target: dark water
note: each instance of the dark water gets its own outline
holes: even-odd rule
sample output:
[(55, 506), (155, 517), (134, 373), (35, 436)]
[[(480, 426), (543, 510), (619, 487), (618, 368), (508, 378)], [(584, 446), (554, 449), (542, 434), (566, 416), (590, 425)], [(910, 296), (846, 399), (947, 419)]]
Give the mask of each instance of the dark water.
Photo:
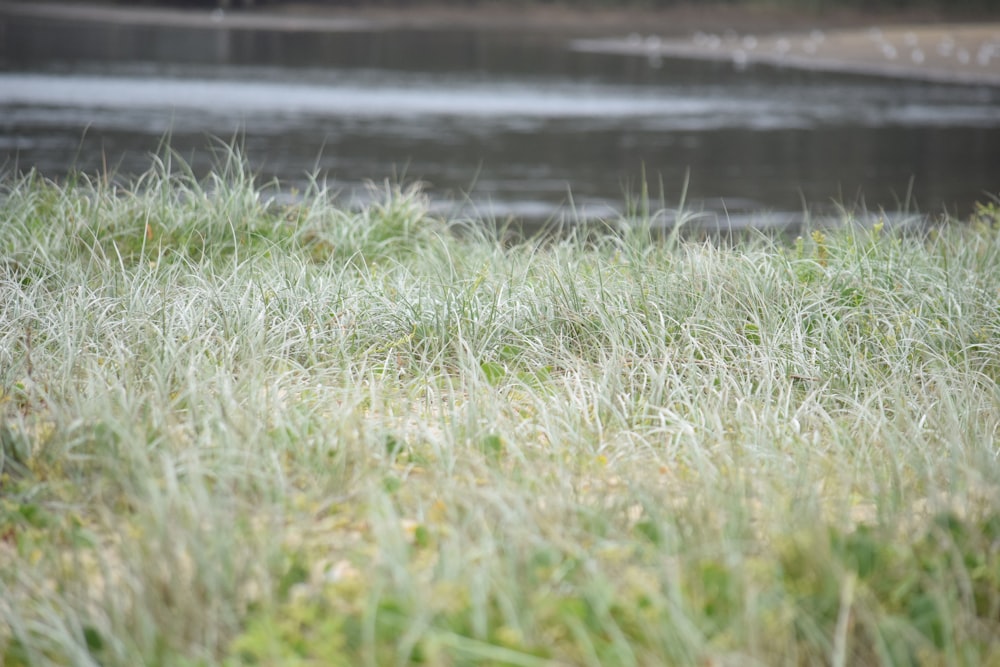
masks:
[(0, 18), (0, 162), (7, 171), (34, 168), (57, 179), (69, 170), (113, 171), (124, 178), (145, 171), (163, 138), (200, 173), (214, 164), (212, 137), (237, 138), (254, 170), (265, 179), (276, 177), (286, 189), (302, 188), (313, 173), (347, 195), (362, 191), (367, 180), (423, 181), (439, 206), (496, 216), (612, 215), (645, 178), (657, 193), (661, 183), (667, 206), (676, 205), (686, 182), (689, 207), (719, 213), (729, 221), (779, 220), (839, 203), (851, 208), (967, 213), (975, 201), (1000, 192), (1000, 90), (757, 68), (738, 71), (730, 65), (575, 52), (570, 36), (479, 31), (379, 31), (308, 33), (111, 26)]

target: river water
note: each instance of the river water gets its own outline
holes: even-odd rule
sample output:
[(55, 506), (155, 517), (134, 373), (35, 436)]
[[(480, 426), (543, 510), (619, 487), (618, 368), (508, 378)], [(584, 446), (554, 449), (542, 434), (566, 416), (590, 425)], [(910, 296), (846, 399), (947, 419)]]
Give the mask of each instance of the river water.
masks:
[(300, 190), (315, 176), (348, 198), (362, 198), (370, 181), (424, 182), (437, 207), (454, 215), (534, 219), (615, 216), (639, 191), (643, 178), (668, 208), (684, 197), (689, 210), (704, 211), (732, 225), (777, 223), (836, 208), (966, 214), (975, 202), (1000, 191), (1000, 90), (733, 65), (575, 51), (570, 35), (473, 30), (362, 30), (328, 33), (111, 25), (7, 17), (0, 26), (0, 165), (8, 172), (34, 168), (55, 179), (72, 170), (115, 173), (123, 180), (147, 170), (164, 139), (201, 174), (219, 158), (216, 138), (240, 143), (253, 170), (264, 180), (277, 178), (285, 193)]

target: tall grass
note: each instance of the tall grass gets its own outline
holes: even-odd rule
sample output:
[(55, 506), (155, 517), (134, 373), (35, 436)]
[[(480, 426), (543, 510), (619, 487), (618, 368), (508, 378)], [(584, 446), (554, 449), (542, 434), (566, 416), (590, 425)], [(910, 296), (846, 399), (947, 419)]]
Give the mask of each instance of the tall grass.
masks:
[(389, 187), (363, 211), (344, 210), (318, 185), (293, 207), (269, 203), (235, 158), (206, 183), (167, 159), (127, 188), (82, 178), (59, 186), (34, 175), (6, 180), (0, 210), (0, 644), (3, 665), (341, 665), (985, 664), (1000, 653), (1000, 464), (996, 442), (1000, 415), (1000, 213), (985, 205), (973, 224), (948, 224), (925, 236), (847, 225), (788, 243), (760, 238), (730, 245), (621, 233), (509, 245), (483, 230), (434, 219), (420, 191)]

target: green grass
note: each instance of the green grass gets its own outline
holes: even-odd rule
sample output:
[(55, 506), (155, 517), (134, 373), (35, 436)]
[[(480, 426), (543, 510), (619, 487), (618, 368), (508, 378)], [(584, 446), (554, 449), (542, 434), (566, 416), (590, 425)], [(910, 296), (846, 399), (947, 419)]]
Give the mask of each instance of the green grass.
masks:
[(316, 186), (295, 206), (275, 206), (234, 159), (206, 183), (166, 160), (127, 188), (81, 177), (59, 186), (34, 175), (6, 179), (0, 203), (0, 577), (0, 665), (18, 665), (971, 665), (996, 664), (1000, 653), (1000, 237), (998, 209), (985, 205), (972, 223), (944, 225), (925, 235), (848, 224), (789, 242), (757, 238), (733, 245), (649, 236), (640, 220), (626, 233), (502, 244), (490, 232), (433, 218), (421, 193), (387, 186), (366, 210), (346, 211)]

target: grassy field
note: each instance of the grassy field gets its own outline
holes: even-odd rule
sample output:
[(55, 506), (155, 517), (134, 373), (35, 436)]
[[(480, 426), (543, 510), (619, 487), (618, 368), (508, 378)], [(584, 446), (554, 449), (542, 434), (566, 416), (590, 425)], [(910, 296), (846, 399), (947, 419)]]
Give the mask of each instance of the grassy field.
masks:
[(431, 217), (421, 192), (386, 186), (367, 209), (347, 211), (318, 186), (293, 207), (270, 204), (235, 159), (203, 182), (166, 160), (127, 188), (83, 178), (58, 186), (35, 176), (5, 179), (0, 205), (0, 657), (1, 665), (512, 665), (1000, 665), (1000, 209), (984, 204), (975, 220), (916, 234), (850, 224), (784, 242), (759, 237), (736, 245), (651, 236), (656, 211), (610, 224), (607, 234), (503, 244), (488, 231)]

